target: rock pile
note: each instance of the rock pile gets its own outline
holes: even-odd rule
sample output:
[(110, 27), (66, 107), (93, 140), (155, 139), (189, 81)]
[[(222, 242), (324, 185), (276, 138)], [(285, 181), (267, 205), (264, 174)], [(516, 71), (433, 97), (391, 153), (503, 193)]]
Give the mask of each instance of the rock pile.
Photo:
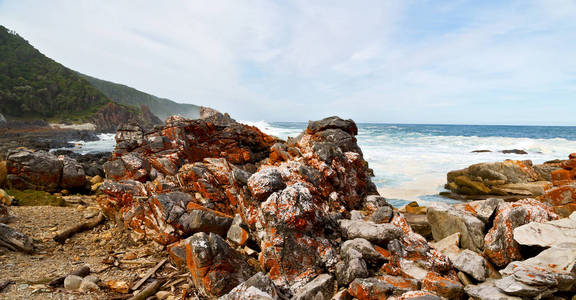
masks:
[(120, 220), (135, 233), (166, 246), (173, 262), (187, 268), (196, 287), (205, 297), (276, 299), (286, 297), (298, 299), (329, 299), (336, 294), (344, 298), (352, 296), (361, 299), (379, 299), (396, 296), (400, 299), (412, 299), (420, 296), (458, 298), (464, 296), (464, 288), (448, 258), (429, 245), (423, 237), (414, 232), (402, 214), (394, 210), (378, 193), (370, 178), (371, 172), (356, 141), (357, 127), (353, 121), (332, 117), (310, 123), (302, 134), (285, 142), (227, 118), (192, 120), (170, 117), (164, 126), (148, 131), (130, 125), (121, 127), (116, 136), (117, 146), (110, 161), (105, 166), (107, 177), (100, 190), (107, 196), (100, 198), (100, 205), (108, 215)]

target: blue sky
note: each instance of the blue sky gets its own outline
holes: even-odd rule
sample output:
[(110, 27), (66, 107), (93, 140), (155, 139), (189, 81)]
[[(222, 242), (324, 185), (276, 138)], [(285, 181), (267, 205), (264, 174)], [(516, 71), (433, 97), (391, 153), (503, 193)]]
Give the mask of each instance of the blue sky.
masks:
[(471, 1), (383, 0), (320, 0), (268, 1), (264, 0), (126, 1), (54, 0), (50, 1), (2, 0), (0, 4), (0, 23), (16, 31), (46, 55), (75, 70), (100, 78), (125, 84), (161, 97), (213, 107), (242, 120), (303, 121), (336, 115), (362, 122), (472, 124), (525, 124), (576, 125), (576, 0)]

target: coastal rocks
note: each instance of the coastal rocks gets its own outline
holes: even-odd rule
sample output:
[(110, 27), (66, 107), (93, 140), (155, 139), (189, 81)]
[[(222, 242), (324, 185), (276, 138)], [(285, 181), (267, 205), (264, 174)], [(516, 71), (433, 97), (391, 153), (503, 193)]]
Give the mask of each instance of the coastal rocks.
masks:
[(64, 156), (60, 156), (59, 158), (63, 163), (61, 179), (60, 183), (60, 187), (66, 189), (75, 189), (84, 188), (86, 184), (86, 178), (83, 166), (75, 160)]
[(558, 291), (572, 291), (576, 284), (576, 244), (567, 243), (558, 245), (543, 251), (535, 257), (522, 261), (517, 261), (510, 263), (501, 273), (505, 276), (495, 282), (496, 287), (508, 294), (516, 296), (538, 298), (550, 295)]
[(401, 295), (406, 292), (411, 291), (418, 290), (419, 286), (417, 281), (401, 277), (384, 275), (384, 276), (356, 279), (348, 286), (348, 293), (355, 298), (370, 300), (386, 299), (390, 296), (395, 295)]
[(506, 294), (496, 287), (494, 281), (489, 281), (476, 285), (469, 285), (465, 287), (465, 292), (471, 297), (475, 299), (484, 300), (522, 300), (522, 298)]
[(403, 234), (402, 230), (395, 225), (386, 223), (384, 224), (378, 224), (370, 222), (366, 222), (361, 220), (340, 220), (339, 224), (343, 234), (349, 239), (361, 238), (382, 246), (386, 247), (389, 241), (400, 238)]
[(513, 228), (532, 222), (536, 222), (540, 223), (557, 219), (557, 215), (546, 205), (534, 199), (525, 199), (512, 203), (503, 203), (499, 206), (493, 223), (493, 227), (489, 230), (484, 239), (484, 255), (493, 263), (498, 266), (502, 267), (514, 260), (521, 260), (522, 256), (517, 243), (514, 239)]
[(514, 229), (514, 240), (521, 245), (547, 247), (556, 246), (565, 243), (572, 243), (576, 244), (576, 213), (572, 213), (569, 218), (555, 220), (543, 223), (533, 222), (518, 227)]
[(439, 241), (450, 235), (459, 232), (461, 235), (461, 246), (466, 249), (469, 249), (476, 252), (481, 252), (484, 246), (484, 239), (483, 241), (485, 224), (469, 212), (449, 207), (430, 207), (427, 212), (427, 218), (431, 225), (432, 233), (435, 240)]
[(210, 297), (221, 296), (229, 292), (235, 287), (249, 278), (255, 273), (245, 260), (219, 236), (213, 233), (209, 234), (199, 232), (185, 240), (186, 254), (187, 259), (186, 263), (196, 288), (204, 295)]
[(275, 300), (280, 298), (279, 296), (280, 294), (271, 279), (263, 273), (259, 272), (242, 283), (237, 286), (227, 294), (219, 298), (221, 300), (237, 300), (244, 299)]
[(301, 288), (297, 291), (292, 299), (296, 300), (319, 299), (331, 299), (335, 293), (337, 288), (336, 283), (334, 279), (331, 275), (327, 274), (321, 274)]
[(43, 151), (34, 151), (26, 149), (17, 149), (9, 152), (6, 162), (8, 184), (14, 188), (23, 190), (26, 189), (37, 189), (52, 192), (57, 191), (59, 186), (62, 174), (63, 162), (54, 155)]

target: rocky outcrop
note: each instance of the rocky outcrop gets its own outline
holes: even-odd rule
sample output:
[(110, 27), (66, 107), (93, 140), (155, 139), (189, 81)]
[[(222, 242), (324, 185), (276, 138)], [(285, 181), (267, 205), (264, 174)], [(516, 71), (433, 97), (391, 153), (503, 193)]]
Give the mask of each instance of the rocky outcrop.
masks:
[(428, 209), (427, 214), (428, 221), (430, 222), (433, 236), (435, 240), (439, 241), (455, 233), (459, 232), (461, 235), (461, 244), (463, 248), (478, 252), (481, 252), (484, 246), (484, 240), (483, 240), (485, 224), (479, 219), (474, 216), (470, 212), (450, 207), (434, 207)]
[(152, 114), (146, 105), (142, 105), (140, 109), (121, 105), (114, 102), (110, 102), (103, 106), (96, 112), (90, 116), (90, 122), (96, 125), (97, 131), (106, 132), (115, 132), (119, 125), (129, 122), (134, 122), (144, 127), (149, 128), (155, 125), (161, 124), (161, 120), (157, 118), (154, 114)]
[(522, 225), (532, 222), (536, 222), (541, 223), (559, 218), (548, 206), (534, 199), (525, 199), (512, 203), (502, 203), (498, 208), (493, 227), (489, 230), (484, 239), (484, 254), (496, 265), (501, 267), (505, 266), (512, 261), (523, 259), (519, 246), (514, 239), (514, 229)]

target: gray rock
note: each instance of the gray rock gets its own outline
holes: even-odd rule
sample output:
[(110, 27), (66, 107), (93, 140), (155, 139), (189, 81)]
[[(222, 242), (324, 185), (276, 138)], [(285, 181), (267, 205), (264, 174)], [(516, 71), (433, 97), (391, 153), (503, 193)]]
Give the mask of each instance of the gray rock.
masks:
[(514, 229), (514, 240), (522, 245), (546, 247), (556, 246), (565, 243), (576, 243), (576, 211), (567, 218), (557, 220), (549, 221), (545, 223), (532, 222), (518, 227)]
[(359, 220), (339, 220), (340, 229), (344, 235), (349, 239), (362, 238), (379, 245), (386, 247), (389, 241), (400, 238), (403, 234), (403, 231), (398, 227), (389, 223), (383, 224), (377, 224), (370, 222), (366, 222)]
[(448, 256), (455, 268), (470, 275), (475, 279), (479, 281), (485, 281), (487, 273), (486, 262), (484, 258), (478, 254), (470, 250), (464, 249), (459, 253), (453, 256)]
[[(394, 276), (384, 275), (382, 276), (368, 278), (356, 279), (349, 286), (348, 290), (351, 295), (357, 298), (362, 295), (371, 295), (373, 299), (386, 299), (392, 295), (400, 295), (406, 292), (417, 290), (420, 288), (417, 280)], [(361, 294), (356, 294), (357, 290)]]
[(267, 299), (279, 299), (279, 293), (276, 287), (272, 281), (268, 276), (261, 272), (259, 272), (251, 277), (247, 280), (237, 286), (233, 289), (227, 294), (219, 298), (221, 300), (229, 300), (252, 299), (262, 300)]
[(243, 246), (246, 242), (248, 238), (248, 233), (246, 229), (244, 228), (242, 219), (240, 215), (236, 214), (229, 229), (227, 233), (227, 239), (238, 245)]
[(200, 232), (210, 232), (218, 234), (222, 236), (226, 236), (228, 231), (231, 226), (232, 222), (232, 218), (227, 217), (210, 211), (204, 210), (191, 210), (185, 216), (181, 218), (181, 222), (187, 232), (191, 233)]
[(368, 240), (361, 238), (355, 238), (357, 239), (349, 240), (345, 241), (341, 246), (340, 254), (344, 257), (349, 255), (347, 254), (350, 249), (354, 249), (360, 253), (362, 258), (368, 262), (375, 265), (381, 264), (386, 261), (386, 258), (379, 252), (375, 250), (373, 246)]
[(412, 291), (404, 293), (403, 294), (399, 296), (394, 296), (387, 299), (389, 300), (440, 300), (444, 299), (440, 297), (431, 292), (425, 291)]
[(60, 156), (59, 159), (63, 161), (63, 165), (61, 181), (60, 186), (65, 189), (75, 189), (84, 188), (86, 184), (86, 178), (83, 166), (75, 160), (65, 156)]
[(339, 262), (336, 266), (336, 275), (338, 282), (339, 286), (346, 286), (356, 278), (365, 278), (369, 276), (368, 268), (365, 262), (362, 258), (362, 254), (354, 249), (348, 248), (343, 258), (344, 260)]
[(95, 283), (91, 281), (83, 280), (80, 285), (79, 290), (86, 292), (89, 291), (96, 291), (100, 289), (98, 285)]
[(379, 207), (370, 217), (371, 221), (378, 224), (387, 223), (393, 218), (393, 211), (392, 207), (386, 206), (382, 206), (384, 207)]
[(462, 248), (469, 249), (476, 252), (482, 252), (484, 241), (484, 230), (485, 224), (480, 220), (471, 214), (461, 210), (452, 208), (436, 207), (430, 207), (427, 211), (427, 217), (431, 226), (433, 238), (438, 241), (457, 232), (461, 233), (461, 238), (460, 243)]
[(118, 160), (107, 161), (109, 162), (104, 163), (103, 168), (107, 178), (120, 178), (126, 174), (126, 169), (122, 160), (116, 159)]
[(349, 119), (350, 120), (344, 120), (336, 116), (331, 116), (333, 117), (328, 117), (318, 121), (309, 121), (307, 128), (307, 131), (312, 134), (329, 129), (339, 129), (344, 131), (351, 135), (357, 135), (358, 130), (356, 125), (354, 121)]
[(80, 287), (82, 283), (83, 279), (82, 277), (74, 275), (70, 275), (66, 277), (64, 281), (64, 288), (70, 290), (78, 290)]
[(334, 279), (331, 275), (327, 274), (321, 274), (317, 276), (317, 277), (300, 289), (297, 292), (292, 299), (297, 300), (306, 300), (310, 299), (317, 300), (331, 299), (335, 293), (337, 288), (336, 283)]
[(485, 223), (487, 223), (498, 207), (499, 204), (505, 202), (501, 199), (495, 198), (490, 198), (490, 199), (468, 202), (468, 203), (456, 205), (456, 207), (461, 208), (466, 207), (468, 211), (472, 213), (476, 217)]
[(531, 286), (523, 283), (517, 280), (512, 276), (507, 276), (495, 281), (495, 286), (502, 291), (507, 294), (523, 297), (532, 297), (543, 296), (551, 294), (557, 290), (550, 290), (545, 286)]
[(386, 198), (379, 195), (367, 195), (365, 199), (364, 204), (364, 208), (370, 210), (374, 211), (381, 207), (388, 207), (391, 205), (387, 202)]
[(465, 292), (471, 297), (475, 299), (484, 300), (522, 300), (522, 298), (505, 294), (499, 289), (495, 286), (493, 281), (488, 281), (478, 285), (469, 285), (465, 287)]
[(363, 220), (365, 216), (362, 213), (362, 212), (356, 210), (352, 210), (350, 213), (350, 219), (353, 220)]
[(34, 151), (26, 149), (16, 149), (9, 151), (6, 161), (6, 165), (8, 172), (7, 179), (9, 184), (14, 188), (23, 190), (26, 189), (35, 189), (44, 190), (49, 192), (53, 192), (57, 191), (60, 183), (63, 165), (63, 162), (54, 155), (44, 151)]
[(283, 180), (282, 175), (277, 168), (265, 168), (252, 175), (248, 180), (248, 186), (252, 194), (256, 200), (263, 201), (270, 195), (274, 192), (285, 188), (286, 184)]
[(0, 222), (0, 247), (7, 248), (13, 251), (20, 251), (26, 253), (32, 253), (34, 250), (34, 246), (31, 239), (26, 235), (21, 232), (6, 225)]

